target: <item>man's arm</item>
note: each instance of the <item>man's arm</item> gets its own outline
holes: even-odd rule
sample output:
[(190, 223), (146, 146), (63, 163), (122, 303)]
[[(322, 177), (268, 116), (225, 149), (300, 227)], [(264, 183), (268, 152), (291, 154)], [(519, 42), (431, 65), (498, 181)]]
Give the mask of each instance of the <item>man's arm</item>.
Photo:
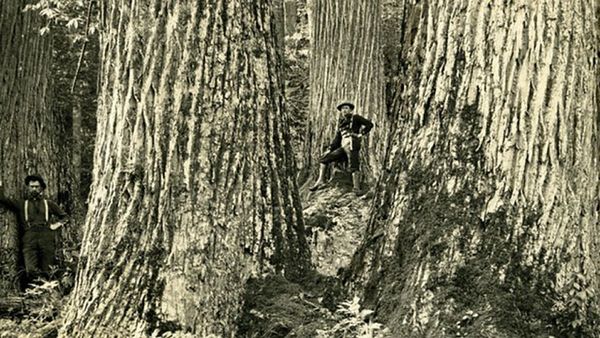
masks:
[(364, 135), (368, 134), (373, 127), (374, 125), (371, 121), (359, 115), (355, 115), (355, 120), (358, 122), (363, 126), (362, 131), (359, 132), (363, 135)]
[(3, 185), (1, 181), (0, 183), (0, 205), (5, 207), (12, 211), (17, 211), (18, 209), (18, 203), (14, 200), (5, 196), (4, 186)]
[(48, 201), (48, 205), (50, 209), (50, 212), (51, 214), (56, 216), (59, 220), (65, 220), (68, 216), (68, 214), (63, 211), (56, 203), (52, 201)]
[(49, 226), (51, 230), (56, 230), (58, 229), (67, 223), (68, 223), (68, 215), (55, 203), (51, 201), (47, 201), (48, 203), (49, 213), (57, 217), (59, 220), (58, 222), (54, 222), (49, 225), (51, 226)]

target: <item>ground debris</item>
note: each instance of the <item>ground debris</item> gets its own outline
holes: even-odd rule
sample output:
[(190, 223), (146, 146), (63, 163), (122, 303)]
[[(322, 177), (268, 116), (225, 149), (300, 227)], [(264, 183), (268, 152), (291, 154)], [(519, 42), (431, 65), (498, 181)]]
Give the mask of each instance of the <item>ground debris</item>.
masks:
[(303, 281), (294, 284), (281, 276), (273, 275), (258, 279), (250, 279), (246, 287), (246, 292), (241, 317), (238, 323), (238, 332), (237, 337), (263, 337), (267, 338), (290, 337), (317, 337), (317, 330), (322, 330), (332, 327), (335, 323), (334, 312), (340, 302), (346, 297), (336, 278), (322, 275), (312, 271)]

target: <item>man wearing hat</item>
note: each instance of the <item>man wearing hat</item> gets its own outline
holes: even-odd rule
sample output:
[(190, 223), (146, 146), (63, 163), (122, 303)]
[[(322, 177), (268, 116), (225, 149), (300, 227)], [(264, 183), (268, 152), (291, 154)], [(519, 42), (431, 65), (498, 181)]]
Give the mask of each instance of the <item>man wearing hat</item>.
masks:
[(361, 138), (367, 134), (373, 128), (373, 123), (369, 120), (357, 114), (353, 114), (354, 106), (351, 102), (342, 102), (337, 106), (337, 110), (341, 112), (338, 121), (336, 135), (333, 141), (330, 145), (330, 151), (325, 154), (320, 160), (320, 167), (319, 176), (314, 186), (309, 189), (315, 191), (325, 186), (325, 178), (328, 164), (334, 162), (348, 160), (352, 176), (354, 191), (357, 195), (361, 195), (359, 169), (359, 154), (361, 143)]
[(50, 265), (56, 265), (55, 249), (56, 251), (55, 235), (55, 231), (65, 223), (61, 222), (51, 223), (55, 218), (63, 220), (68, 216), (57, 204), (44, 198), (43, 195), (46, 185), (42, 177), (37, 175), (30, 175), (25, 178), (26, 191), (26, 195), (25, 199), (14, 199), (5, 197), (4, 189), (0, 181), (0, 204), (12, 211), (16, 214), (18, 223), (19, 229), (23, 234), (23, 252), (25, 263), (25, 267), (28, 281), (30, 282), (39, 277), (43, 277), (48, 278), (50, 274)]

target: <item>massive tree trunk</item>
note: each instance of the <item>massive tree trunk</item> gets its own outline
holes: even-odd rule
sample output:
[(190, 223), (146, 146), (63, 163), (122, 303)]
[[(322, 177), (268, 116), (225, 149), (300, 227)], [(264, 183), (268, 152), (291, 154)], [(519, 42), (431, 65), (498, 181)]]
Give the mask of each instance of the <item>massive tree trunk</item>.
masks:
[(341, 101), (350, 100), (357, 106), (355, 112), (372, 120), (376, 125), (362, 151), (362, 171), (377, 175), (376, 168), (380, 167), (379, 161), (385, 148), (386, 124), (383, 106), (383, 75), (380, 42), (380, 1), (335, 1), (313, 0), (313, 17), (310, 74), (310, 101), (307, 134), (303, 151), (305, 158), (304, 165), (315, 166), (319, 157), (326, 149), (333, 137), (338, 115), (336, 107)]
[(198, 336), (213, 334), (229, 337), (234, 334), (233, 323), (238, 312), (245, 281), (254, 273), (273, 270), (292, 278), (301, 277), (310, 260), (305, 241), (300, 202), (293, 173), (294, 164), (283, 104), (279, 60), (277, 56), (270, 3), (266, 1), (139, 1), (129, 5), (110, 0), (101, 2), (101, 46), (103, 62), (93, 182), (76, 285), (66, 318), (66, 324), (60, 333), (62, 337), (143, 336), (169, 328), (178, 328)]
[[(51, 39), (50, 35), (40, 36), (39, 31), (43, 24), (42, 20), (36, 13), (22, 12), (27, 1), (15, 0), (7, 0), (0, 5), (0, 69), (0, 119), (2, 123), (0, 135), (0, 161), (2, 168), (0, 177), (4, 184), (7, 195), (17, 197), (23, 193), (23, 179), (27, 174), (38, 173), (44, 177), (48, 184), (46, 195), (53, 199), (57, 199), (59, 190), (68, 189), (68, 183), (64, 179), (67, 168), (65, 164), (65, 152), (59, 151), (61, 136), (64, 129), (59, 122), (61, 118), (51, 111), (51, 84), (49, 80), (51, 59)], [(0, 293), (4, 293), (12, 282), (16, 272), (18, 237), (14, 215), (5, 214), (0, 220), (0, 246), (2, 261), (0, 265), (5, 270), (0, 273), (1, 278)]]
[(447, 2), (412, 2), (408, 5), (400, 60), (406, 63), (406, 77), (398, 80), (392, 114), (398, 117), (385, 171), (378, 188), (367, 235), (353, 262), (355, 284), (363, 285), (366, 304), (373, 306), (398, 336), (468, 336), (485, 337), (564, 336), (590, 336), (598, 332), (594, 327), (596, 296), (598, 285), (598, 137), (597, 64), (594, 1), (485, 2), (466, 0)]

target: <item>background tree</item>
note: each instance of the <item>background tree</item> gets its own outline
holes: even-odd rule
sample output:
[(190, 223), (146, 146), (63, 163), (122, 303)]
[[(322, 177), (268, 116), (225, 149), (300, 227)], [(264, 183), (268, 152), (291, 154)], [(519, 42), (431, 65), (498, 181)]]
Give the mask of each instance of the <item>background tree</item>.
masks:
[(380, 12), (380, 1), (333, 1), (313, 0), (312, 4), (313, 26), (312, 24), (310, 76), (310, 99), (307, 132), (302, 152), (305, 157), (303, 164), (317, 169), (316, 162), (333, 138), (338, 115), (335, 107), (343, 100), (353, 101), (356, 106), (356, 112), (372, 120), (377, 126), (371, 134), (370, 142), (363, 147), (362, 171), (373, 174), (373, 168), (380, 168), (379, 159), (383, 153), (386, 125), (384, 116), (383, 81), (382, 61), (380, 39), (381, 27)]
[(386, 168), (375, 197), (368, 233), (354, 260), (354, 282), (364, 286), (365, 301), (375, 308), (397, 335), (501, 337), (555, 335), (591, 336), (597, 333), (598, 249), (598, 134), (597, 20), (594, 1), (481, 2), (464, 0), (449, 2), (428, 1), (407, 3), (399, 62), (405, 63), (405, 77), (398, 78), (390, 115), (397, 116), (395, 131), (387, 156)]
[[(52, 110), (64, 118), (62, 122), (65, 128), (65, 133), (62, 141), (64, 152), (70, 155), (69, 171), (69, 203), (64, 207), (71, 217), (71, 226), (64, 228), (60, 242), (65, 250), (61, 250), (63, 260), (71, 268), (75, 268), (75, 253), (78, 253), (82, 232), (82, 226), (87, 209), (86, 200), (90, 190), (97, 105), (97, 87), (99, 62), (98, 58), (97, 9), (95, 0), (84, 3), (69, 1), (62, 1), (63, 8), (51, 7), (60, 14), (49, 15), (54, 17), (51, 29), (53, 36), (52, 56), (53, 98)], [(40, 12), (47, 13), (49, 7), (41, 7)]]
[[(310, 58), (311, 13), (310, 8), (311, 0), (284, 0), (284, 30), (285, 36), (284, 49), (285, 53), (284, 62), (285, 95), (286, 109), (290, 117), (290, 131), (292, 138), (293, 148), (297, 150), (303, 150), (307, 131), (310, 90), (309, 80)], [(307, 157), (302, 151), (295, 151), (295, 158), (298, 169), (307, 169), (304, 162)], [(306, 178), (307, 170), (303, 170), (298, 181), (303, 182)]]
[[(50, 67), (52, 58), (52, 39), (51, 34), (40, 35), (40, 31), (45, 25), (45, 21), (37, 13), (23, 12), (27, 1), (15, 0), (6, 0), (0, 7), (0, 53), (0, 118), (3, 122), (0, 134), (0, 162), (2, 166), (1, 176), (7, 195), (20, 196), (23, 192), (23, 179), (27, 174), (40, 173), (48, 183), (47, 196), (64, 205), (69, 203), (69, 179), (68, 153), (63, 142), (65, 130), (64, 116), (52, 110), (53, 102), (52, 92), (53, 84)], [(8, 214), (0, 219), (0, 247), (3, 252), (0, 292), (5, 293), (15, 279), (18, 247), (16, 222), (13, 215)]]
[(280, 72), (281, 62), (276, 53), (270, 1), (212, 1), (200, 3), (193, 1), (141, 1), (130, 4), (110, 0), (100, 2), (101, 81), (93, 180), (86, 220), (77, 282), (60, 335), (65, 337), (142, 336), (172, 328), (191, 332), (199, 336), (213, 334), (232, 336), (245, 281), (253, 272), (271, 270), (293, 278), (301, 277), (310, 260), (305, 241), (300, 202), (293, 173), (294, 163), (288, 131), (288, 116), (284, 113)]

